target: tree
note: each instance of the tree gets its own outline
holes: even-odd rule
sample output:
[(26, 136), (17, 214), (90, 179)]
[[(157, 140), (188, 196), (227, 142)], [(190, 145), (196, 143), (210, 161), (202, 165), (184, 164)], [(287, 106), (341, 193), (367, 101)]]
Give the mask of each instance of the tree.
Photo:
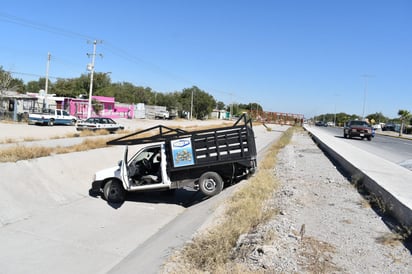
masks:
[(31, 81), (26, 84), (26, 91), (29, 92), (33, 93), (37, 93), (40, 91), (38, 90), (44, 89), (40, 87), (39, 81)]
[(400, 131), (399, 132), (399, 136), (403, 136), (402, 135), (404, 124), (404, 122), (409, 119), (410, 119), (411, 115), (411, 113), (409, 111), (405, 110), (399, 110), (398, 113), (401, 123)]
[(25, 89), (24, 81), (21, 79), (12, 78), (12, 80), (10, 82), (10, 88), (13, 90), (15, 90), (21, 93), (22, 93), (26, 90)]
[(375, 123), (386, 123), (388, 120), (388, 118), (384, 116), (381, 112), (377, 112), (377, 113), (367, 115), (366, 118), (370, 121), (375, 121)]
[(81, 85), (78, 79), (80, 78), (77, 78), (73, 79), (58, 79), (54, 85), (54, 89), (57, 96), (70, 97), (77, 97), (82, 94), (88, 94), (88, 92), (86, 88), (85, 87), (81, 87)]
[[(183, 89), (181, 94), (180, 101), (182, 104), (183, 111), (189, 112), (192, 110), (193, 112), (191, 117), (195, 117), (198, 119), (202, 119), (208, 116), (216, 105), (215, 99), (210, 95), (204, 91), (195, 86)], [(193, 106), (192, 103), (192, 98), (193, 100)]]
[[(139, 103), (160, 105), (165, 106), (170, 111), (177, 111), (180, 115), (192, 112), (193, 117), (203, 119), (207, 117), (215, 107), (220, 110), (225, 109), (225, 105), (222, 101), (216, 102), (213, 96), (195, 86), (178, 91), (167, 93), (157, 92), (148, 87), (140, 87), (127, 82), (119, 83), (112, 83), (108, 73), (102, 73), (96, 72), (94, 76), (92, 95), (97, 95), (111, 97), (115, 97), (117, 102), (124, 103), (135, 104)], [(83, 74), (79, 77), (75, 78), (60, 78), (53, 82), (49, 82), (48, 89), (48, 93), (63, 97), (82, 98), (88, 98), (90, 85), (90, 74)], [(36, 93), (45, 88), (45, 77), (40, 78), (36, 81), (31, 81), (26, 84), (21, 79), (13, 79), (12, 75), (0, 66), (0, 89), (1, 93), (12, 88), (16, 88), (21, 92), (31, 92)], [(250, 103), (246, 105), (234, 104), (229, 106), (233, 113), (239, 113), (249, 109), (255, 108), (261, 110), (261, 106), (256, 103)]]
[(218, 101), (216, 105), (216, 108), (219, 110), (223, 110), (225, 107), (225, 103), (221, 101)]
[(13, 78), (12, 77), (10, 72), (3, 70), (3, 68), (4, 67), (0, 66), (0, 93), (3, 94), (5, 90), (6, 91), (11, 88), (11, 83)]

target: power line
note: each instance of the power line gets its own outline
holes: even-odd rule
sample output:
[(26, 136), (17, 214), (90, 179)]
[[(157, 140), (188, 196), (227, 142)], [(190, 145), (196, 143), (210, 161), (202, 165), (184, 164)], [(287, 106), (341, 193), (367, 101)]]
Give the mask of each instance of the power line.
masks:
[(86, 39), (92, 39), (90, 36), (82, 34), (61, 28), (56, 27), (41, 23), (25, 19), (15, 16), (1, 12), (0, 13), (0, 20), (7, 22), (16, 24), (24, 26), (35, 29), (41, 30), (52, 33), (59, 34), (64, 36), (73, 38), (73, 37), (77, 38)]
[[(72, 38), (78, 38), (88, 40), (96, 40), (88, 35), (83, 34), (65, 29), (48, 25), (48, 24), (41, 23), (29, 20), (12, 15), (0, 11), (0, 21), (3, 21), (24, 26), (27, 27), (60, 35)], [(142, 64), (153, 71), (167, 76), (173, 79), (181, 81), (188, 84), (192, 86), (198, 86), (198, 84), (159, 66), (155, 64), (133, 55), (126, 51), (112, 44), (108, 41), (105, 41), (104, 48), (111, 52), (115, 55), (126, 60), (135, 64)], [(226, 92), (213, 88), (207, 88), (210, 92), (228, 95), (232, 99), (233, 94), (230, 92)], [(11, 73), (23, 75), (40, 77), (44, 77), (43, 75), (21, 72), (11, 72)], [(68, 79), (70, 78), (57, 77), (49, 76), (49, 78), (58, 79)], [(241, 98), (240, 96), (236, 95), (237, 98)]]
[[(11, 74), (23, 75), (28, 76), (43, 78), (45, 76), (43, 75), (36, 74), (23, 72), (9, 71), (5, 70), (5, 72), (7, 72)], [(50, 78), (51, 78), (59, 80), (70, 79), (68, 78), (59, 77), (51, 76), (47, 77)]]

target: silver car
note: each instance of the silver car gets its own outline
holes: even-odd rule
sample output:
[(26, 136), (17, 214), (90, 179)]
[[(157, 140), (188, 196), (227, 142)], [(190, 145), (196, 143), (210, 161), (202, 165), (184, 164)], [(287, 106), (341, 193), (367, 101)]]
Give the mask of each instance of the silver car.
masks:
[(124, 126), (121, 125), (116, 122), (112, 119), (111, 118), (99, 117), (91, 117), (83, 121), (79, 121), (76, 125), (76, 130), (80, 131), (83, 130), (89, 130), (93, 131), (100, 130), (106, 130), (110, 132), (111, 133), (115, 132), (115, 131), (124, 129)]

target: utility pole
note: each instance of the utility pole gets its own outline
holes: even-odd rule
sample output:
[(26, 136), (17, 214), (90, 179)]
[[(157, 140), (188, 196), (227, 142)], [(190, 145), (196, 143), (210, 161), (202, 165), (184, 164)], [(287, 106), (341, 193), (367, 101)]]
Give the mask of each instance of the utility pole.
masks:
[(232, 120), (233, 106), (233, 93), (229, 93), (230, 95), (231, 104), (230, 107), (230, 117)]
[[(96, 52), (96, 47), (97, 43), (102, 43), (102, 41), (94, 40), (93, 43), (93, 53), (91, 54), (87, 54), (88, 57), (92, 56), (92, 63), (88, 64), (88, 65), (87, 69), (91, 72), (90, 75), (90, 85), (89, 92), (88, 111), (87, 117), (88, 119), (91, 115), (92, 107), (92, 97), (93, 81), (94, 71)], [(101, 53), (100, 56), (102, 56)]]
[(190, 116), (190, 120), (194, 119), (193, 118), (193, 88), (192, 86), (191, 97), (191, 105)]
[(48, 107), (46, 98), (48, 93), (48, 85), (49, 71), (51, 56), (50, 51), (48, 54), (46, 69), (45, 87), (45, 91), (43, 101), (43, 110), (47, 109)]
[(335, 95), (334, 104), (335, 102), (334, 111), (334, 127), (336, 127), (336, 116), (337, 102), (337, 96), (338, 98), (339, 94), (333, 94)]

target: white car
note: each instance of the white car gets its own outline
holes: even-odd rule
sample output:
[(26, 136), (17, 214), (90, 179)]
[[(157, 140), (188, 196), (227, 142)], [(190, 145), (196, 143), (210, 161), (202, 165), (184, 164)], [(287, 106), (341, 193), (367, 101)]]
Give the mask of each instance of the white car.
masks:
[(79, 121), (76, 125), (76, 129), (77, 131), (86, 130), (96, 131), (97, 130), (106, 130), (112, 133), (118, 130), (123, 130), (124, 126), (121, 125), (116, 122), (112, 119), (111, 118), (99, 117), (91, 117), (83, 121)]

